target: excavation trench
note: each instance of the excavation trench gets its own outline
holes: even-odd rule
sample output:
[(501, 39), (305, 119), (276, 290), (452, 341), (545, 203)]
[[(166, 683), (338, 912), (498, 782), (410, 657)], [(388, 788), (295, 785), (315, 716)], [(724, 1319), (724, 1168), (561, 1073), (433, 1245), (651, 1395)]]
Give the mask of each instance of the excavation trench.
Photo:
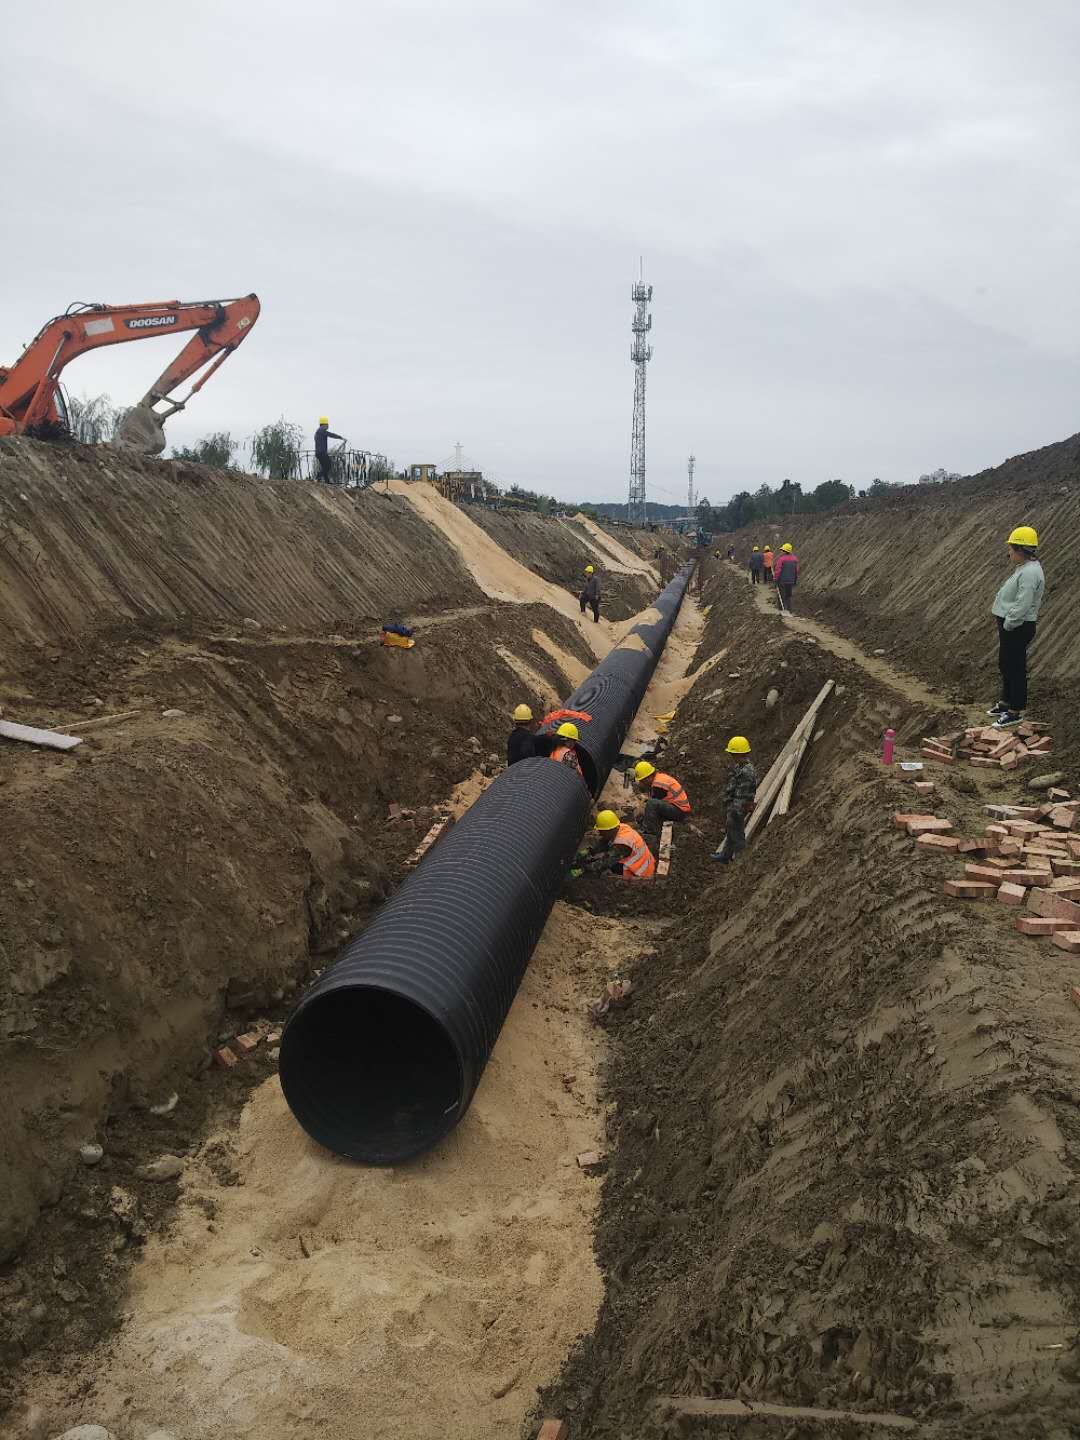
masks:
[[(515, 1433), (578, 1336), (593, 1327), (602, 1287), (593, 1256), (593, 1230), (600, 1180), (577, 1165), (577, 1155), (605, 1148), (604, 1117), (596, 1099), (605, 1032), (588, 1018), (587, 1003), (656, 941), (657, 923), (646, 917), (596, 915), (560, 900), (554, 906), (465, 1122), (425, 1156), (389, 1170), (360, 1167), (337, 1159), (307, 1137), (288, 1110), (265, 1041), (252, 1062), (266, 1078), (211, 1077), (221, 1102), (202, 1132), (184, 1131), (182, 1095), (170, 1146), (186, 1157), (176, 1207), (160, 1211), (131, 1274), (123, 1324), (110, 1340), (29, 1375), (25, 1395), (42, 1408), (54, 1430), (78, 1423), (103, 1423), (124, 1440), (163, 1424), (194, 1440), (226, 1433), (343, 1437), (364, 1433), (394, 1433), (422, 1440), (458, 1433), (489, 1440)], [(668, 684), (685, 665), (701, 624), (695, 606), (686, 601), (657, 673), (656, 684)], [(114, 1164), (109, 1203), (122, 1211), (138, 1193)], [(490, 782), (479, 772), (456, 788), (453, 807), (460, 813)]]

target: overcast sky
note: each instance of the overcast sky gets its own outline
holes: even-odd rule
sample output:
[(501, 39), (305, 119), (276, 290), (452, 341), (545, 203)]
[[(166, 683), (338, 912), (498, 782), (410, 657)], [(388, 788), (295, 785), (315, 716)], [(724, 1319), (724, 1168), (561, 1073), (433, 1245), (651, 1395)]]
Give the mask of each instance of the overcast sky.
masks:
[[(686, 454), (697, 453), (699, 491), (715, 501), (765, 481), (908, 480), (938, 466), (967, 473), (1080, 430), (1080, 7), (1075, 0), (663, 0), (341, 0), (186, 0), (178, 7), (137, 0), (43, 0), (5, 27), (0, 73), (3, 193), (0, 360), (10, 363), (43, 322), (75, 300), (120, 302), (260, 293), (262, 318), (169, 433), (177, 444), (222, 427), (241, 437), (282, 414), (311, 429), (322, 412), (353, 442), (405, 462), (446, 459), (456, 443), (494, 475), (570, 498), (626, 499), (631, 421), (630, 288), (640, 254), (655, 289), (648, 418), (649, 497), (670, 503), (684, 497)], [(64, 376), (69, 390), (136, 400), (181, 342), (176, 337), (106, 350), (73, 363)]]

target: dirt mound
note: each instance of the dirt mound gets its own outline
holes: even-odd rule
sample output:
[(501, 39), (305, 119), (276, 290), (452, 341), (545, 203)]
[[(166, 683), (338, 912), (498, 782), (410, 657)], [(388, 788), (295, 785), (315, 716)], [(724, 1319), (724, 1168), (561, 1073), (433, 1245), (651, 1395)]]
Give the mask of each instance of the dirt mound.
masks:
[[(1075, 1416), (1080, 1353), (1075, 1344), (1080, 1136), (1075, 1013), (1057, 955), (1011, 930), (1004, 907), (965, 907), (940, 893), (947, 862), (917, 855), (890, 820), (911, 794), (875, 761), (886, 716), (911, 740), (940, 718), (752, 608), (737, 578), (722, 573), (705, 591), (713, 606), (704, 651), (726, 647), (727, 655), (681, 705), (672, 738), (707, 822), (720, 817), (707, 778), (721, 771), (718, 740), (731, 727), (750, 735), (764, 767), (827, 675), (839, 680), (789, 818), (767, 828), (738, 865), (711, 877), (699, 866), (696, 901), (635, 968), (633, 1002), (610, 1018), (611, 1169), (604, 1186), (597, 1247), (607, 1282), (598, 1331), (580, 1347), (543, 1409), (570, 1417), (580, 1439), (727, 1434), (733, 1420), (695, 1418), (656, 1403), (661, 1396), (714, 1398), (932, 1419), (935, 1435), (1067, 1437)], [(1016, 780), (944, 775), (935, 809), (967, 827), (979, 823), (984, 786), (1021, 788)], [(790, 1421), (787, 1434), (870, 1434), (855, 1420)], [(754, 677), (741, 696), (727, 671)], [(765, 707), (769, 686), (780, 689), (780, 703)], [(680, 835), (676, 854), (694, 855)]]
[(480, 505), (468, 507), (468, 515), (509, 554), (552, 584), (561, 586), (575, 598), (580, 592), (585, 565), (592, 563), (600, 568), (604, 614), (611, 621), (625, 620), (645, 607), (661, 587), (643, 569), (631, 571), (625, 566), (614, 568), (612, 557), (602, 556), (570, 523), (526, 512), (496, 511)]

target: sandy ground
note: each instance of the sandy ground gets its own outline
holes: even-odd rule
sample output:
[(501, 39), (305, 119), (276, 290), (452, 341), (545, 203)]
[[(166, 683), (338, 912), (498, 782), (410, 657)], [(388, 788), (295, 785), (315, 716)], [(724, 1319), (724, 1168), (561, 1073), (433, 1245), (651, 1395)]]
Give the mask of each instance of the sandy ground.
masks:
[[(615, 629), (603, 619), (597, 624), (583, 616), (576, 601), (561, 587), (549, 583), (514, 559), (455, 504), (445, 499), (429, 484), (392, 481), (390, 491), (406, 498), (422, 517), (439, 530), (458, 552), (476, 583), (490, 598), (513, 603), (544, 602), (572, 621), (579, 629), (597, 658), (602, 657), (616, 639)], [(634, 557), (638, 570), (643, 563)]]
[(589, 546), (608, 569), (619, 573), (644, 575), (660, 588), (660, 576), (656, 568), (622, 545), (595, 522), (583, 513), (578, 513), (574, 517), (574, 523), (589, 534), (594, 542)]
[[(600, 1182), (579, 1170), (575, 1156), (604, 1145), (595, 1087), (603, 1033), (587, 1020), (584, 1003), (643, 946), (646, 926), (591, 917), (560, 903), (549, 922), (467, 1119), (436, 1152), (397, 1170), (363, 1169), (338, 1160), (314, 1145), (292, 1121), (275, 1076), (254, 1092), (237, 1130), (209, 1137), (185, 1175), (181, 1211), (172, 1236), (152, 1239), (134, 1280), (130, 1317), (118, 1340), (86, 1368), (92, 1391), (77, 1407), (49, 1408), (46, 1395), (37, 1397), (57, 1423), (98, 1422), (136, 1440), (164, 1423), (187, 1440), (252, 1434), (283, 1440), (316, 1434), (339, 1440), (387, 1434), (421, 1440), (467, 1435), (473, 1440), (512, 1436), (542, 1383), (554, 1377), (575, 1337), (592, 1326), (602, 1291), (592, 1252), (592, 1227)], [(240, 1184), (220, 1183), (223, 1160), (241, 1174)]]

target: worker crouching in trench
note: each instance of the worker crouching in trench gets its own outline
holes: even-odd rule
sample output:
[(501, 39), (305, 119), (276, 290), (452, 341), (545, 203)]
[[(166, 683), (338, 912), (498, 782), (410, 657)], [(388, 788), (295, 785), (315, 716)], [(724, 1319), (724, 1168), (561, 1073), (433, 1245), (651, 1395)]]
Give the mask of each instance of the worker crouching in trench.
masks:
[(586, 850), (579, 853), (577, 865), (570, 873), (576, 878), (584, 874), (611, 874), (630, 880), (650, 880), (656, 876), (656, 860), (652, 851), (640, 833), (625, 823), (611, 810), (601, 810), (597, 816), (594, 826), (594, 836)]
[(659, 771), (649, 761), (641, 760), (634, 766), (634, 775), (639, 789), (647, 798), (642, 817), (642, 835), (655, 850), (665, 822), (681, 823), (691, 815), (691, 806), (685, 789), (677, 779)]

